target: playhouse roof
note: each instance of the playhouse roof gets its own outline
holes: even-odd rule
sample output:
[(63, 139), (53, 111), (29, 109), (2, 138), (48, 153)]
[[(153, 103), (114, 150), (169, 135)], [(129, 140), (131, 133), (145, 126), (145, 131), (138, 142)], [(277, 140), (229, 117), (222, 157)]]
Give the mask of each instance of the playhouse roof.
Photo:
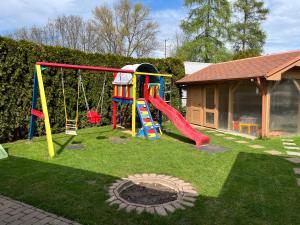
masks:
[(293, 51), (262, 56), (254, 57), (232, 61), (213, 64), (198, 71), (177, 81), (178, 84), (186, 84), (193, 83), (214, 81), (221, 80), (228, 80), (243, 79), (259, 77), (268, 77), (288, 67), (292, 64), (300, 60), (300, 50), (296, 50), (298, 51)]
[[(145, 72), (154, 73), (158, 73), (158, 71), (152, 64), (148, 63), (143, 63), (139, 64), (127, 65), (121, 68), (121, 69), (126, 70), (128, 70), (136, 72)], [(132, 74), (130, 73), (118, 72), (113, 82), (113, 84), (124, 85), (132, 84)]]

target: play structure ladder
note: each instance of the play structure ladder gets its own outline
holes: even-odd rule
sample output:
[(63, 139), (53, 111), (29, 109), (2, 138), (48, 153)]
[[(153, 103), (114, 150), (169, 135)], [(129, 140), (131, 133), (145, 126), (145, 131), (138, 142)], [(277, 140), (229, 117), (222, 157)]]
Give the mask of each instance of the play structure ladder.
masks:
[(156, 129), (150, 112), (149, 107), (147, 103), (144, 98), (139, 98), (137, 101), (137, 109), (142, 126), (143, 132), (146, 138), (150, 140), (160, 139)]
[(77, 129), (76, 120), (67, 120), (66, 127), (66, 131), (64, 132), (68, 135), (75, 135), (76, 137), (77, 133)]

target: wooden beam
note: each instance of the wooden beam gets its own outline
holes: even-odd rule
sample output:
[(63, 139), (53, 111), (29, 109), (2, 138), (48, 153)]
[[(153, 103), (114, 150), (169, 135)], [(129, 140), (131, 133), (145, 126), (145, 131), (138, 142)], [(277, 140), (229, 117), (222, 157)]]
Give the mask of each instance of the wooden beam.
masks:
[(297, 80), (293, 79), (293, 82), (297, 89), (300, 94), (300, 86)]
[(280, 83), (278, 82), (277, 82), (274, 84), (273, 85), (269, 83), (268, 82), (267, 87), (265, 99), (265, 136), (268, 137), (270, 132), (270, 115), (271, 99), (271, 89), (273, 89), (276, 84), (277, 83)]
[[(299, 135), (300, 131), (300, 96), (299, 94), (298, 101), (298, 110), (297, 125), (297, 132)], [(293, 79), (293, 82), (299, 93), (300, 95), (300, 86), (299, 82), (295, 79)]]
[(261, 118), (261, 128), (262, 132), (261, 136), (264, 137), (268, 136), (267, 135), (267, 130), (268, 130), (267, 126), (268, 126), (267, 122), (266, 117), (268, 113), (268, 104), (269, 104), (267, 99), (267, 95), (268, 91), (267, 84), (259, 77), (257, 77), (256, 80), (256, 85), (257, 87), (260, 91), (262, 97), (262, 101)]

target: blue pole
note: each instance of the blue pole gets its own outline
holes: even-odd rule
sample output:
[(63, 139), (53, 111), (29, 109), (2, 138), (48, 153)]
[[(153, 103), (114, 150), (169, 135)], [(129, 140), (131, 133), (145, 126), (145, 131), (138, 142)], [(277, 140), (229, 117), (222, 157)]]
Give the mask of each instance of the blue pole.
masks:
[[(164, 77), (161, 76), (160, 79), (160, 84), (159, 95), (163, 100), (164, 90)], [(159, 122), (161, 129), (162, 127), (162, 113), (163, 112), (159, 111)]]
[[(32, 109), (36, 109), (37, 107), (37, 99), (38, 89), (38, 85), (37, 74), (35, 70), (34, 72), (34, 82), (33, 86), (32, 101)], [(35, 125), (36, 116), (35, 116), (31, 114), (30, 121), (30, 126), (28, 139), (32, 140), (31, 139), (33, 138)]]

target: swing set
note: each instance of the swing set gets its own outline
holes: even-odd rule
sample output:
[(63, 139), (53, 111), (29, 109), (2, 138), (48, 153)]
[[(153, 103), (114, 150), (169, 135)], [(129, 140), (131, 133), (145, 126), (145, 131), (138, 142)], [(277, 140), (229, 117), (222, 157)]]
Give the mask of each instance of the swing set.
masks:
[[(88, 103), (84, 86), (81, 75), (81, 70), (77, 70), (78, 78), (77, 92), (76, 107), (76, 115), (74, 120), (68, 118), (67, 105), (67, 101), (65, 87), (64, 75), (63, 68), (61, 68), (61, 78), (62, 88), (64, 103), (64, 110), (65, 114), (66, 126), (65, 124), (66, 129), (65, 133), (69, 135), (77, 135), (78, 124), (79, 106), (80, 88), (83, 94), (87, 113), (86, 112), (87, 119), (90, 124), (94, 124), (99, 125), (101, 122), (102, 109), (103, 103), (106, 80), (106, 75), (105, 75), (103, 83), (100, 97), (97, 104), (96, 110), (91, 110)], [(100, 105), (100, 116), (99, 113), (99, 109), (98, 111)]]
[[(46, 96), (44, 87), (42, 71), (48, 68), (56, 68), (61, 69), (61, 80), (63, 93), (64, 103), (65, 120), (66, 134), (71, 135), (77, 135), (78, 123), (80, 90), (82, 91), (84, 98), (87, 114), (86, 112), (87, 119), (89, 123), (99, 125), (101, 121), (102, 108), (103, 104), (106, 81), (106, 75), (105, 75), (99, 100), (96, 107), (96, 110), (91, 110), (87, 100), (85, 89), (82, 79), (81, 75), (81, 71), (109, 72), (116, 73), (128, 73), (132, 74), (135, 72), (131, 70), (127, 70), (112, 68), (87, 66), (64, 64), (44, 62), (37, 62), (35, 66), (33, 90), (31, 115), (30, 122), (29, 139), (33, 138), (35, 126), (34, 127), (36, 118), (44, 119), (47, 140), (49, 157), (53, 157), (55, 154), (53, 143), (50, 123), (47, 104)], [(76, 114), (74, 119), (70, 119), (68, 115), (67, 108), (67, 101), (65, 87), (65, 83), (63, 69), (69, 69), (77, 71), (78, 79), (77, 91), (76, 110)], [(38, 91), (40, 96), (42, 108), (42, 112), (37, 109)], [(100, 106), (100, 115), (98, 112)]]
[[(91, 109), (88, 102), (84, 85), (81, 75), (81, 71), (110, 72), (113, 74), (112, 106), (112, 121), (113, 129), (117, 128), (117, 116), (118, 104), (126, 104), (122, 113), (120, 113), (122, 120), (120, 119), (122, 126), (122, 121), (126, 122), (126, 113), (131, 104), (131, 130), (132, 136), (144, 137), (150, 140), (156, 140), (160, 138), (162, 121), (162, 112), (168, 117), (182, 134), (195, 142), (197, 146), (209, 142), (209, 138), (198, 132), (190, 126), (183, 116), (179, 112), (164, 101), (164, 78), (171, 78), (172, 74), (160, 74), (153, 65), (145, 63), (141, 64), (127, 65), (120, 69), (114, 68), (76, 65), (42, 62), (37, 62), (35, 65), (31, 115), (30, 122), (29, 139), (33, 139), (36, 118), (43, 119), (45, 127), (48, 149), (48, 153), (51, 158), (55, 156), (55, 154), (49, 117), (46, 96), (44, 87), (42, 71), (48, 68), (55, 68), (61, 70), (61, 79), (64, 101), (65, 122), (66, 134), (71, 135), (77, 135), (80, 91), (82, 92), (87, 112), (86, 115), (89, 123), (98, 125), (101, 123), (102, 111), (106, 82), (106, 75), (104, 75), (100, 97), (96, 106), (95, 110)], [(76, 70), (78, 79), (77, 84), (77, 88), (76, 111), (74, 119), (70, 118), (67, 109), (67, 99), (65, 87), (64, 73), (64, 69)], [(149, 106), (150, 102), (158, 112), (158, 121), (153, 117)], [(42, 112), (37, 109), (38, 91), (41, 100)], [(136, 118), (139, 118), (139, 125), (136, 124)]]

